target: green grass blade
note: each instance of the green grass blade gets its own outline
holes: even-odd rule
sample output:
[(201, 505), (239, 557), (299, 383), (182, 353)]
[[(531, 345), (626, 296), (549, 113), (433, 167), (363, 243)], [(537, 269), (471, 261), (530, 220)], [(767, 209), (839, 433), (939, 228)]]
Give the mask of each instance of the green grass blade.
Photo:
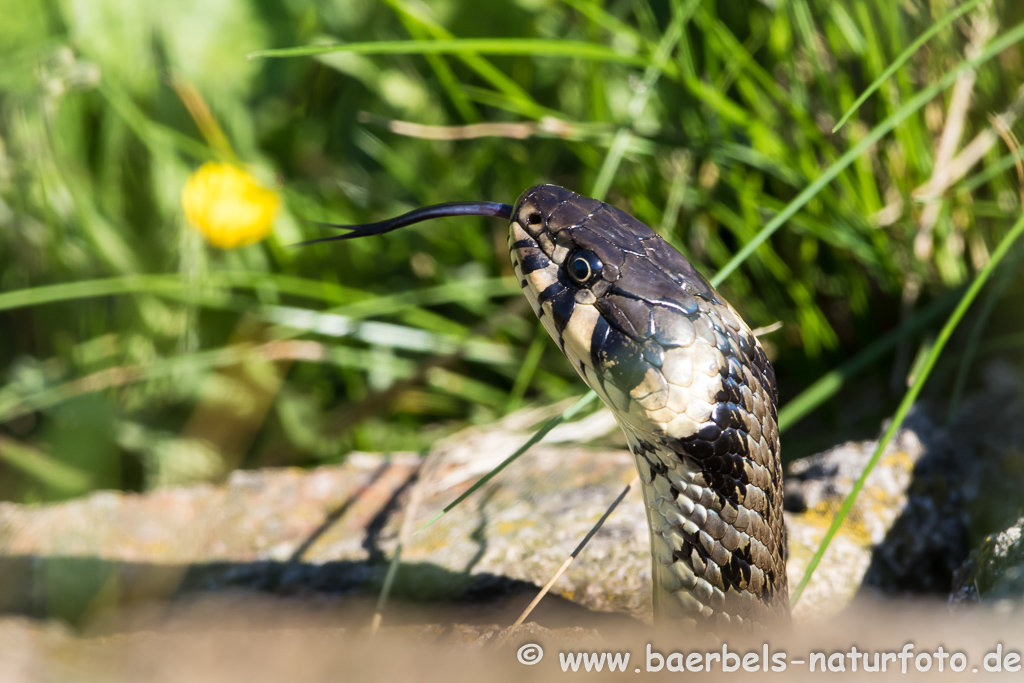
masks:
[[(0, 294), (0, 311), (29, 306), (122, 294), (183, 294), (206, 287), (221, 288), (239, 287), (250, 288), (272, 288), (279, 292), (332, 303), (353, 304), (354, 300), (371, 298), (373, 294), (355, 289), (342, 287), (308, 279), (270, 273), (239, 271), (214, 271), (204, 274), (201, 280), (194, 282), (187, 281), (177, 274), (133, 275), (39, 286)], [(388, 297), (388, 305), (394, 307), (395, 295)], [(486, 289), (491, 292), (491, 284), (487, 283)], [(421, 297), (423, 293), (415, 293), (411, 295)]]
[[(513, 79), (475, 52), (465, 52), (458, 55), (459, 60), (489, 83), (502, 95), (515, 105), (516, 109), (527, 116), (538, 119), (548, 116), (554, 116), (564, 118), (563, 114), (549, 110), (538, 103)], [(431, 10), (423, 3), (404, 0), (384, 0), (400, 15), (418, 24), (436, 40), (443, 41), (455, 40), (456, 36), (433, 18)]]
[(167, 145), (199, 161), (208, 161), (220, 158), (218, 152), (200, 141), (173, 129), (155, 122), (148, 117), (133, 103), (128, 95), (111, 86), (104, 80), (99, 83), (97, 90), (106, 100), (113, 111), (117, 113), (130, 129), (152, 150), (158, 150), (161, 145)]
[(461, 54), (470, 53), (509, 56), (519, 56), (569, 58), (643, 66), (650, 61), (644, 56), (619, 52), (607, 46), (581, 41), (510, 38), (470, 38), (445, 40), (403, 40), (313, 45), (255, 51), (247, 55), (248, 59), (259, 58), (281, 58), (307, 56), (336, 52), (349, 52), (359, 54), (420, 55), (433, 54)]
[(538, 430), (518, 449), (504, 460), (500, 464), (476, 481), (469, 489), (459, 496), (442, 510), (416, 530), (416, 535), (439, 520), (499, 473), (547, 435), (553, 429), (560, 424), (571, 419), (597, 398), (596, 392), (590, 391), (579, 399), (563, 413), (550, 419)]
[(65, 283), (28, 288), (0, 294), (0, 311), (58, 302), (112, 295), (135, 293), (157, 294), (170, 291), (179, 292), (186, 287), (180, 276), (160, 275), (143, 275), (141, 276), (129, 276)]
[[(628, 108), (628, 124), (631, 125), (641, 114), (663, 69), (668, 62), (669, 58), (679, 41), (686, 23), (698, 3), (694, 0), (690, 0), (685, 8), (676, 12), (671, 23), (660, 40), (652, 62), (645, 71), (643, 86), (633, 95)], [(597, 199), (604, 199), (632, 138), (632, 133), (626, 126), (618, 130), (608, 151), (591, 191), (591, 196)]]
[(355, 317), (365, 317), (393, 314), (414, 307), (483, 299), (516, 294), (520, 290), (513, 277), (491, 278), (474, 282), (472, 287), (466, 287), (464, 282), (452, 282), (425, 289), (380, 296), (361, 290), (334, 285), (315, 280), (271, 273), (243, 271), (210, 271), (197, 282), (188, 282), (176, 274), (134, 275), (40, 286), (0, 294), (0, 311), (32, 306), (106, 296), (128, 294), (186, 295), (191, 291), (207, 287), (220, 288), (271, 288), (281, 293), (342, 305), (330, 313)]
[[(241, 344), (157, 359), (149, 363), (105, 368), (84, 376), (22, 394), (7, 387), (0, 390), (0, 424), (32, 412), (45, 410), (79, 396), (146, 381), (206, 371), (253, 361), (275, 360), (283, 357), (344, 367), (350, 367), (366, 370), (378, 362), (372, 352), (358, 349), (338, 349), (324, 348), (311, 354), (301, 346), (289, 353), (286, 344), (308, 344), (284, 339), (278, 339), (261, 345)], [(396, 372), (407, 375), (412, 374), (413, 366), (401, 364), (395, 368)], [(486, 357), (481, 350), (471, 348), (466, 355)]]
[(1017, 250), (1011, 256), (1003, 267), (992, 288), (985, 299), (971, 328), (964, 349), (951, 392), (947, 414), (947, 423), (951, 423), (954, 418), (968, 378), (968, 373), (979, 348), (982, 334), (985, 330), (988, 322), (999, 300), (1005, 292), (1006, 288), (1017, 273), (1016, 267), (1022, 255), (1022, 250)]
[(31, 446), (19, 443), (11, 439), (0, 436), (0, 460), (45, 485), (71, 496), (80, 495), (92, 489), (92, 475), (57, 459)]
[[(9, 391), (0, 392), (0, 422), (4, 422), (34, 411), (44, 410), (76, 397), (98, 391), (148, 380), (163, 378), (238, 364), (251, 360), (267, 359), (267, 354), (260, 348), (244, 344), (162, 358), (146, 364), (112, 367), (53, 386), (34, 391), (26, 396)], [(277, 345), (283, 342), (270, 342)]]
[(951, 335), (991, 275), (1014, 243), (1024, 232), (1024, 216), (1018, 219), (993, 252), (990, 259), (975, 278), (940, 332), (914, 380), (901, 402), (889, 426), (879, 441), (875, 451), (838, 511), (791, 597), (791, 605), (796, 605), (835, 535), (853, 506), (868, 477), (881, 457), (883, 452), (902, 424), (922, 389)]
[(645, 40), (636, 29), (608, 12), (598, 3), (591, 0), (562, 0), (563, 4), (570, 6), (593, 23), (611, 33), (627, 37), (639, 43)]
[(956, 19), (980, 4), (984, 0), (969, 0), (969, 1), (949, 12), (922, 34), (894, 60), (884, 72), (864, 91), (844, 114), (832, 130), (833, 134), (839, 130), (871, 95), (886, 81), (891, 77), (908, 61), (910, 57), (938, 32)]
[(450, 282), (432, 287), (370, 298), (333, 309), (332, 313), (354, 317), (360, 317), (389, 315), (407, 310), (412, 307), (432, 306), (442, 304), (477, 301), (520, 294), (521, 289), (513, 276), (474, 280), (468, 287), (465, 281)]
[(0, 422), (7, 421), (34, 411), (43, 410), (79, 396), (112, 387), (189, 372), (237, 364), (252, 356), (252, 349), (248, 346), (236, 346), (163, 359), (144, 365), (110, 368), (55, 386), (46, 388), (21, 396), (9, 392), (0, 395)]
[(761, 230), (756, 237), (745, 245), (710, 281), (716, 288), (759, 247), (787, 221), (809, 202), (827, 185), (856, 160), (864, 152), (955, 81), (958, 75), (965, 70), (974, 68), (986, 62), (1024, 38), (1024, 22), (997, 37), (976, 57), (962, 61), (936, 82), (921, 91), (868, 133), (862, 140), (831, 165), (809, 186), (794, 199)]
[(609, 149), (598, 175), (591, 190), (591, 196), (600, 200), (606, 196), (612, 181), (624, 155), (626, 149), (631, 141), (632, 133), (626, 128), (620, 128), (617, 132)]
[(916, 313), (894, 330), (890, 331), (862, 350), (854, 357), (824, 375), (791, 400), (778, 411), (778, 428), (781, 434), (837, 393), (842, 387), (846, 379), (854, 376), (889, 351), (896, 347), (900, 341), (918, 332), (951, 306), (959, 292), (950, 292)]
[(508, 394), (504, 413), (509, 413), (519, 408), (528, 385), (535, 373), (545, 350), (549, 342), (547, 331), (538, 325), (538, 329), (522, 361), (511, 389)]

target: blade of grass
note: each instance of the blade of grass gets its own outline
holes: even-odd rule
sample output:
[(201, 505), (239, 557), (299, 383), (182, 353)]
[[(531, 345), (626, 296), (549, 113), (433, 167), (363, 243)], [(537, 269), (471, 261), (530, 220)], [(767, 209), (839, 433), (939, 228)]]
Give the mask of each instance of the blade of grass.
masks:
[(413, 522), (421, 506), (424, 493), (423, 482), (431, 479), (435, 472), (435, 460), (431, 460), (430, 452), (421, 453), (421, 463), (413, 476), (412, 488), (409, 494), (408, 501), (402, 514), (402, 520), (398, 535), (398, 541), (387, 571), (381, 591), (370, 626), (370, 635), (374, 636), (378, 632), (383, 616), (383, 612), (388, 600), (393, 582), (401, 562), (402, 549), (408, 544), (412, 534)]
[[(459, 81), (453, 70), (444, 57), (440, 55), (426, 55), (425, 59), (432, 68), (444, 90), (464, 121), (468, 123), (475, 123), (481, 121), (480, 113), (463, 90)], [(420, 40), (429, 38), (428, 29), (413, 17), (403, 13), (399, 18), (412, 38)]]
[(555, 583), (568, 569), (592, 538), (596, 534), (632, 488), (640, 484), (639, 475), (636, 475), (614, 500), (573, 551), (538, 593), (516, 620), (506, 631), (496, 645), (500, 646), (505, 643), (508, 639), (532, 612), (542, 599), (548, 594)]
[(969, 1), (949, 12), (923, 33), (894, 60), (889, 66), (856, 100), (835, 125), (832, 130), (833, 134), (840, 129), (875, 91), (904, 65), (910, 57), (938, 32), (958, 18), (978, 5), (985, 0), (969, 0)]
[(977, 353), (982, 336), (990, 317), (1009, 284), (1017, 273), (1016, 266), (1024, 252), (1018, 249), (1011, 256), (1005, 264), (983, 303), (971, 328), (957, 372), (951, 393), (947, 413), (947, 425), (954, 419), (967, 379), (969, 370)]
[(562, 0), (563, 3), (571, 7), (596, 25), (612, 33), (626, 38), (638, 44), (646, 41), (644, 37), (632, 26), (627, 24), (608, 12), (598, 3), (588, 0)]
[(308, 309), (279, 306), (265, 306), (260, 308), (259, 315), (263, 319), (288, 328), (339, 338), (352, 337), (372, 345), (437, 354), (451, 354), (461, 350), (466, 359), (499, 364), (515, 364), (519, 360), (510, 347), (476, 338), (464, 338), (429, 332), (424, 329), (391, 323), (358, 320), (352, 317), (314, 311)]
[(412, 307), (433, 305), (516, 294), (520, 291), (514, 278), (493, 278), (474, 282), (472, 287), (466, 287), (464, 282), (453, 282), (425, 289), (380, 296), (361, 290), (325, 283), (321, 281), (270, 273), (239, 271), (211, 271), (198, 283), (185, 282), (179, 274), (134, 275), (40, 286), (0, 294), (0, 311), (43, 304), (122, 294), (186, 294), (197, 286), (221, 288), (240, 287), (253, 289), (271, 287), (280, 293), (304, 297), (329, 303), (345, 304), (329, 313), (354, 317), (364, 317), (397, 313)]
[(101, 80), (96, 88), (111, 107), (137, 136), (151, 148), (158, 148), (163, 145), (176, 149), (183, 154), (187, 155), (198, 161), (208, 161), (220, 158), (217, 151), (207, 146), (202, 142), (180, 132), (151, 120), (133, 103), (128, 95), (113, 87), (105, 80)]
[(849, 166), (864, 152), (911, 115), (916, 112), (954, 82), (961, 71), (975, 68), (988, 61), (1024, 38), (1024, 23), (1020, 23), (996, 38), (976, 57), (963, 60), (945, 74), (937, 81), (919, 92), (896, 111), (875, 127), (857, 144), (831, 165), (809, 186), (794, 199), (778, 214), (717, 273), (710, 280), (712, 285), (716, 287), (735, 271), (746, 259), (787, 221), (810, 201), (827, 185)]
[(0, 294), (0, 311), (38, 305), (111, 295), (135, 293), (157, 294), (169, 291), (181, 292), (185, 290), (186, 286), (178, 275), (132, 275), (120, 277), (65, 283), (28, 288)]
[(454, 38), (446, 40), (404, 40), (312, 45), (254, 51), (247, 55), (247, 59), (262, 58), (282, 58), (308, 56), (336, 52), (349, 52), (359, 54), (422, 55), (433, 54), (459, 54), (470, 53), (509, 56), (520, 56), (570, 58), (643, 66), (648, 64), (648, 58), (640, 55), (626, 54), (604, 45), (582, 41), (512, 38)]
[(820, 139), (822, 134), (805, 109), (765, 70), (719, 18), (712, 16), (707, 4), (703, 4), (693, 19), (705, 35), (705, 39), (712, 39), (721, 45), (720, 52), (729, 59), (732, 67), (749, 73), (757, 84), (779, 105), (785, 108), (795, 120), (799, 122), (804, 133), (812, 139)]
[(371, 636), (376, 635), (379, 629), (382, 619), (384, 608), (388, 600), (397, 571), (400, 564), (403, 547), (400, 541), (396, 546), (393, 556), (389, 564), (384, 580), (375, 608), (374, 614), (369, 628)]
[[(0, 389), (0, 424), (31, 412), (47, 409), (78, 396), (145, 381), (204, 371), (244, 363), (251, 360), (291, 360), (322, 363), (344, 368), (371, 369), (377, 360), (372, 352), (359, 349), (335, 349), (316, 342), (279, 339), (259, 345), (242, 344), (164, 358), (144, 364), (109, 367), (84, 376), (22, 395), (9, 388)], [(392, 371), (401, 375), (412, 375), (415, 366), (401, 359), (395, 359)]]
[(922, 389), (951, 335), (997, 266), (1024, 231), (1024, 216), (1020, 216), (995, 249), (990, 259), (975, 278), (940, 332), (913, 382), (901, 401), (891, 422), (879, 442), (871, 458), (843, 502), (791, 596), (791, 605), (796, 605), (835, 535), (853, 506), (868, 477), (880, 459), (883, 452), (902, 424)]
[(584, 395), (560, 415), (554, 417), (546, 422), (518, 449), (504, 460), (500, 464), (476, 481), (471, 487), (424, 524), (417, 529), (414, 535), (418, 534), (439, 520), (513, 462), (530, 448), (541, 440), (553, 429), (560, 424), (571, 419), (590, 404), (598, 396), (592, 391)]
[(0, 459), (34, 479), (67, 495), (80, 495), (92, 489), (92, 475), (86, 472), (54, 458), (44, 452), (6, 437), (0, 436)]
[(317, 350), (311, 354), (310, 342), (276, 341), (257, 346), (243, 344), (167, 358), (163, 358), (147, 364), (112, 367), (54, 386), (35, 391), (28, 395), (21, 396), (9, 391), (0, 393), (0, 424), (30, 412), (46, 409), (77, 396), (151, 379), (166, 377), (242, 363), (250, 359), (281, 359), (324, 360), (328, 358), (323, 352), (321, 345), (313, 343)]
[(951, 306), (960, 293), (950, 292), (916, 313), (895, 329), (887, 333), (862, 350), (849, 360), (821, 377), (782, 407), (778, 413), (778, 428), (781, 434), (837, 393), (847, 379), (854, 376), (889, 351), (895, 348), (899, 342), (918, 332)]
[[(134, 275), (40, 286), (0, 294), (0, 310), (4, 310), (80, 299), (123, 294), (152, 294), (185, 293), (198, 286), (207, 286), (219, 288), (242, 287), (253, 289), (271, 287), (279, 292), (334, 303), (352, 304), (353, 299), (365, 299), (373, 297), (371, 293), (324, 283), (320, 281), (276, 274), (241, 271), (215, 271), (205, 274), (200, 283), (185, 282), (179, 274)], [(390, 303), (396, 301), (395, 294), (387, 297)], [(420, 293), (409, 293), (416, 298)], [(490, 290), (490, 283), (484, 288)]]
[[(517, 109), (526, 115), (538, 119), (548, 116), (560, 116), (557, 112), (551, 111), (537, 103), (516, 81), (475, 52), (468, 52), (457, 55), (462, 62), (516, 105)], [(394, 10), (410, 20), (416, 22), (436, 40), (447, 41), (457, 38), (434, 18), (430, 9), (422, 3), (403, 0), (385, 0)]]
[(519, 408), (527, 387), (535, 373), (548, 342), (547, 331), (540, 327), (529, 347), (514, 381), (512, 388), (509, 392), (505, 408), (505, 413), (510, 413)]
[(651, 63), (646, 69), (642, 85), (633, 96), (628, 107), (627, 125), (618, 130), (608, 151), (591, 191), (591, 196), (599, 200), (604, 198), (619, 167), (624, 154), (632, 140), (632, 134), (629, 128), (641, 114), (672, 52), (680, 40), (686, 23), (698, 4), (698, 0), (690, 0), (685, 7), (674, 13), (673, 19), (660, 41)]

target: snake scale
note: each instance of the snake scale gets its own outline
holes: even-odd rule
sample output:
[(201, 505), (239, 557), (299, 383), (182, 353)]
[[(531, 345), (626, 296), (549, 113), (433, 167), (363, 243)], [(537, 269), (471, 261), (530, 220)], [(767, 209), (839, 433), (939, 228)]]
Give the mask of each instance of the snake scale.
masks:
[(730, 631), (789, 619), (775, 374), (763, 350), (746, 323), (682, 254), (637, 219), (605, 203), (551, 184), (526, 189), (514, 206), (489, 202), (461, 202), (425, 207), (388, 221), (358, 226), (336, 226), (352, 231), (317, 242), (379, 234), (430, 218), (453, 215), (487, 215), (510, 219), (508, 247), (517, 279), (538, 318), (578, 373), (609, 407), (627, 438), (641, 480), (650, 536), (655, 619)]

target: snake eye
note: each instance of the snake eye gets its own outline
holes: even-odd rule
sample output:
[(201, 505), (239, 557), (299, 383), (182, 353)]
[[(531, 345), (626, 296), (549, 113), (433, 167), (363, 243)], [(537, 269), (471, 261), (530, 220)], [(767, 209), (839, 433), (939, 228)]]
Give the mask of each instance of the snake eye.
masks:
[(599, 277), (603, 267), (603, 263), (593, 252), (582, 250), (572, 253), (567, 260), (567, 272), (572, 279), (581, 285), (588, 286), (594, 282)]

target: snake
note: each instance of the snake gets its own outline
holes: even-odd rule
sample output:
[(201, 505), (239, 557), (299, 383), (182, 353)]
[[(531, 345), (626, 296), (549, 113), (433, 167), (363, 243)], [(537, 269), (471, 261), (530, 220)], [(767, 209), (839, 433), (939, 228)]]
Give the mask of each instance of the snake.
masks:
[(511, 205), (495, 202), (453, 202), (424, 207), (378, 223), (331, 226), (349, 231), (307, 243), (378, 235), (431, 218), (461, 215), (493, 216), (509, 220), (508, 248), (515, 275), (535, 314), (577, 373), (608, 407), (626, 437), (640, 479), (649, 532), (655, 622), (733, 631), (764, 627), (789, 620), (782, 476), (777, 418), (777, 387), (774, 371), (758, 339), (736, 311), (677, 249), (639, 220), (618, 208), (556, 185), (544, 184), (529, 188)]

